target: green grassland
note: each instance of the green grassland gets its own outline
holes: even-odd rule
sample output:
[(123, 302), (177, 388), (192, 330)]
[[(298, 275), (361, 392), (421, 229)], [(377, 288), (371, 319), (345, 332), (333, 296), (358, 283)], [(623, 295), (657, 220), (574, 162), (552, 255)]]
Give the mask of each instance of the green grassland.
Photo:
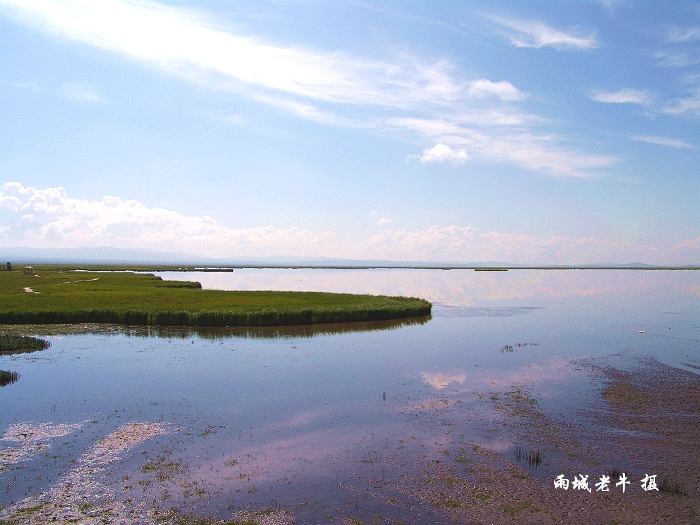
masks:
[(113, 323), (133, 325), (178, 326), (268, 326), (379, 320), (430, 315), (431, 303), (415, 298), (307, 292), (245, 291), (202, 290), (199, 282), (165, 281), (154, 275), (123, 272), (73, 271), (65, 267), (36, 266), (34, 275), (25, 275), (22, 271), (0, 272), (0, 324), (38, 324)]

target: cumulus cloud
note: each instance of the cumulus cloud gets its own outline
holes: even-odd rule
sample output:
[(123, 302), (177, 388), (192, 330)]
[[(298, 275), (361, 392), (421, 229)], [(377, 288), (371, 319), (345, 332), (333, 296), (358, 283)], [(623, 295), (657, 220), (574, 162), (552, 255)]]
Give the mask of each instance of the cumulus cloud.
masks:
[(327, 252), (335, 241), (335, 235), (327, 231), (318, 232), (295, 227), (281, 228), (270, 226), (242, 229), (219, 225), (213, 218), (206, 216), (194, 217), (161, 208), (150, 208), (134, 200), (124, 200), (114, 196), (105, 196), (100, 201), (70, 198), (63, 187), (37, 189), (14, 182), (4, 184), (0, 191), (0, 217), (4, 226), (0, 234), (0, 239), (5, 246), (54, 247), (106, 246), (188, 253), (212, 257), (286, 255), (319, 255)]
[(421, 163), (436, 162), (449, 162), (455, 165), (462, 164), (468, 160), (469, 156), (465, 149), (453, 150), (445, 144), (440, 143), (430, 148), (426, 148), (421, 155), (409, 155), (409, 160), (418, 159)]
[(539, 48), (549, 46), (558, 50), (569, 49), (590, 49), (598, 47), (598, 42), (594, 32), (583, 34), (580, 30), (573, 29), (568, 32), (561, 31), (539, 21), (521, 20), (486, 14), (484, 16), (502, 27), (504, 35), (517, 47)]
[(376, 219), (376, 224), (380, 226), (385, 226), (385, 225), (393, 223), (393, 219), (391, 219), (389, 213), (381, 213), (375, 210), (369, 214)]
[(620, 104), (627, 103), (645, 105), (651, 103), (651, 96), (649, 92), (645, 90), (637, 90), (625, 88), (614, 92), (598, 91), (592, 94), (590, 98), (594, 101), (606, 103), (613, 103)]
[(451, 383), (455, 383), (461, 385), (465, 384), (467, 380), (466, 374), (462, 372), (454, 372), (450, 373), (421, 371), (420, 375), (423, 381), (437, 390), (443, 390)]
[[(13, 182), (0, 186), (0, 245), (46, 248), (91, 246), (142, 249), (215, 257), (266, 256), (305, 256), (445, 262), (499, 261), (532, 264), (569, 264), (635, 260), (667, 264), (690, 264), (700, 262), (700, 238), (689, 239), (666, 247), (652, 247), (628, 242), (587, 237), (573, 238), (562, 236), (541, 237), (507, 232), (481, 232), (470, 226), (433, 227), (416, 231), (388, 229), (365, 240), (339, 239), (336, 233), (288, 227), (263, 226), (251, 228), (236, 228), (220, 225), (214, 218), (206, 216), (188, 216), (158, 207), (148, 207), (137, 201), (107, 195), (99, 200), (74, 199), (61, 187), (37, 189)], [(383, 226), (391, 221), (388, 214), (375, 211), (370, 214)]]

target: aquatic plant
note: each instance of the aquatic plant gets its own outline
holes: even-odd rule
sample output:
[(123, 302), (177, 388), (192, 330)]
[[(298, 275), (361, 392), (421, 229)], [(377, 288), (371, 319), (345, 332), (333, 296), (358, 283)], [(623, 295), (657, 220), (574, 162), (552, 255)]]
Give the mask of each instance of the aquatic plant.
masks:
[(538, 468), (543, 461), (543, 454), (539, 451), (529, 451), (525, 454), (521, 448), (522, 447), (517, 447), (515, 451), (515, 456), (517, 461), (520, 462), (523, 460), (531, 467)]
[(4, 334), (0, 334), (0, 354), (7, 354), (27, 352), (42, 350), (48, 348), (51, 342), (35, 337), (14, 335)]
[(15, 382), (19, 379), (19, 375), (17, 372), (0, 370), (0, 386), (5, 386), (11, 384)]
[(613, 468), (608, 474), (612, 482), (617, 483), (620, 479), (623, 473), (624, 472), (617, 468)]
[(660, 492), (666, 492), (674, 494), (686, 496), (688, 495), (683, 484), (672, 480), (667, 478), (663, 478), (660, 483), (658, 487)]
[(612, 405), (618, 408), (628, 409), (637, 414), (645, 412), (650, 406), (652, 401), (650, 396), (631, 383), (622, 381), (620, 382), (615, 382), (608, 386), (602, 393), (605, 399)]

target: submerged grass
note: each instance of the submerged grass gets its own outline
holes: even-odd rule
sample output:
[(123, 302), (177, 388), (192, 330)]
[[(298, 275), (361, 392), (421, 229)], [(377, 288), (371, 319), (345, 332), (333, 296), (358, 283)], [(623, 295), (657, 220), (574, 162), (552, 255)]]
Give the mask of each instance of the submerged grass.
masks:
[(619, 408), (628, 409), (635, 413), (640, 414), (648, 410), (651, 404), (651, 399), (649, 395), (643, 392), (634, 385), (628, 382), (618, 382), (610, 385), (603, 391), (603, 396), (610, 404)]
[(180, 326), (265, 326), (383, 320), (430, 315), (431, 303), (416, 298), (308, 292), (246, 291), (202, 290), (200, 284), (195, 282), (165, 281), (155, 275), (120, 272), (78, 272), (41, 265), (33, 276), (17, 272), (3, 272), (0, 276), (0, 324), (38, 324), (113, 323), (133, 325)]

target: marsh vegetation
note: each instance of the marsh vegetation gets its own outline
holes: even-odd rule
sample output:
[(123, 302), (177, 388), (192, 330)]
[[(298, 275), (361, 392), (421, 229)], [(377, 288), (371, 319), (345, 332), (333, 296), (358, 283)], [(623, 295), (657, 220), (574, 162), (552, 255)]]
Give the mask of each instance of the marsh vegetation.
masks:
[(0, 334), (0, 355), (4, 355), (44, 350), (50, 346), (50, 342), (39, 338), (28, 336), (5, 334)]
[(18, 380), (19, 376), (17, 372), (0, 370), (0, 386), (5, 386), (13, 383)]
[(37, 268), (35, 275), (24, 275), (17, 272), (5, 272), (0, 277), (0, 324), (13, 324), (117, 323), (127, 325), (192, 326), (220, 327), (225, 326), (267, 326), (385, 320), (430, 315), (431, 303), (417, 298), (311, 292), (247, 291), (202, 290), (199, 282), (181, 281), (166, 281), (155, 275), (126, 272), (78, 272), (46, 266)]

